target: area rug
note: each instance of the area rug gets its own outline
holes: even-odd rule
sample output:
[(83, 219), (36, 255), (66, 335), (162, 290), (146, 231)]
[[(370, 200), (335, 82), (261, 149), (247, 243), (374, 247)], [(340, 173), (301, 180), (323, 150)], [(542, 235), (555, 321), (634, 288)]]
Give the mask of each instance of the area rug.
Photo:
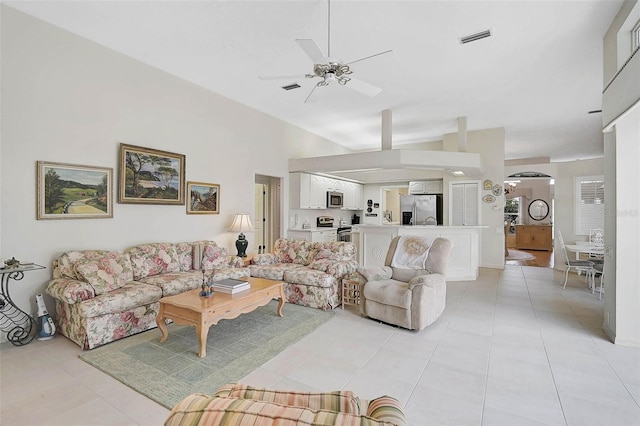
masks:
[(283, 318), (276, 315), (277, 300), (232, 320), (223, 320), (210, 328), (207, 343), (207, 357), (198, 358), (199, 348), (194, 327), (169, 324), (169, 338), (163, 343), (158, 342), (162, 333), (155, 329), (111, 343), (79, 355), (81, 359), (169, 409), (186, 396), (195, 392), (211, 394), (223, 384), (238, 381), (255, 369), (333, 317), (334, 313), (287, 303), (283, 306)]
[(509, 255), (504, 259), (509, 260), (525, 260), (536, 259), (534, 258), (536, 257), (529, 253), (522, 251), (514, 249), (508, 249)]

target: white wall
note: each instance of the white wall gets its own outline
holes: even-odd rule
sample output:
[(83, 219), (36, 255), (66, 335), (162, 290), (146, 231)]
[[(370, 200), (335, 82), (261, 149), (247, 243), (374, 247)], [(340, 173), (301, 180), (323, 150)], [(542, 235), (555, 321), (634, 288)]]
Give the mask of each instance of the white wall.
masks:
[[(187, 241), (206, 238), (214, 239), (233, 253), (236, 234), (226, 230), (236, 212), (254, 213), (254, 175), (258, 174), (284, 178), (282, 188), (288, 188), (288, 158), (347, 153), (345, 148), (144, 64), (1, 5), (2, 9), (2, 65), (1, 169), (0, 254), (2, 259), (14, 257), (48, 266), (46, 270), (28, 273), (20, 284), (11, 286), (11, 294), (19, 306), (32, 313), (35, 294), (42, 293), (51, 275), (51, 261), (67, 249), (122, 249), (142, 242), (165, 241)], [(117, 187), (118, 143), (125, 143), (186, 154), (186, 180), (221, 184), (220, 215), (186, 215), (185, 206), (114, 204), (114, 218), (108, 219), (36, 220), (36, 164), (38, 160), (114, 168)], [(288, 224), (288, 210), (283, 208), (282, 224)], [(287, 190), (282, 193), (283, 206), (288, 206)], [(53, 301), (47, 298), (49, 310), (53, 312)]]
[[(490, 203), (480, 202), (480, 214), (481, 220), (480, 224), (489, 227), (480, 231), (480, 240), (481, 252), (480, 267), (504, 268), (504, 212), (505, 198), (503, 194), (495, 198), (496, 202)], [(480, 182), (481, 197), (491, 193), (482, 189), (482, 184), (485, 179), (490, 179), (495, 184), (504, 185), (504, 151), (505, 135), (504, 128), (495, 128), (473, 131), (469, 131), (467, 135), (467, 152), (480, 153), (484, 170), (484, 175)], [(444, 135), (443, 147), (445, 151), (458, 151), (458, 133)], [(443, 217), (447, 225), (449, 215), (448, 209), (449, 203), (448, 194), (444, 194), (443, 203)], [(450, 181), (461, 180), (468, 180), (468, 178), (454, 178), (445, 172), (444, 181), (444, 187), (448, 189)]]
[(640, 3), (635, 0), (626, 0), (603, 39), (603, 49), (605, 86), (617, 72), (614, 82), (603, 92), (603, 125), (608, 129), (605, 135), (606, 173), (605, 187), (612, 189), (605, 191), (605, 305), (603, 329), (615, 343), (640, 347), (640, 288), (637, 283), (640, 272), (638, 241), (640, 237), (640, 172), (638, 168), (640, 161), (640, 79), (640, 56), (637, 52), (625, 67), (621, 68), (631, 53), (628, 43), (630, 31), (640, 18)]

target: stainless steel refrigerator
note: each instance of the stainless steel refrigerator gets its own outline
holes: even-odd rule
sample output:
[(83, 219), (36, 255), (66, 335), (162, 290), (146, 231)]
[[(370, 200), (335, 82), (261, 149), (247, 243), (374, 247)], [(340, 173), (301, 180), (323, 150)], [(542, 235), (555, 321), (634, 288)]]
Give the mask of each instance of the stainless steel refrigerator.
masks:
[(410, 195), (410, 196), (400, 196), (400, 208), (402, 224), (405, 225), (442, 225), (442, 195)]

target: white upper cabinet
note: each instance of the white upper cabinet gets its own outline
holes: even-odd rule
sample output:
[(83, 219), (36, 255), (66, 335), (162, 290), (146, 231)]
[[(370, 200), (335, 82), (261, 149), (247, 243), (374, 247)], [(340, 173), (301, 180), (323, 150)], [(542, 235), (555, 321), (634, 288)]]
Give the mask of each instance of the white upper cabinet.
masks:
[(290, 208), (295, 209), (327, 209), (327, 191), (343, 193), (343, 209), (350, 210), (362, 210), (364, 186), (360, 184), (322, 176), (305, 173), (296, 172), (290, 174)]
[(413, 181), (409, 182), (409, 195), (424, 194), (443, 194), (443, 180), (429, 180), (427, 181)]

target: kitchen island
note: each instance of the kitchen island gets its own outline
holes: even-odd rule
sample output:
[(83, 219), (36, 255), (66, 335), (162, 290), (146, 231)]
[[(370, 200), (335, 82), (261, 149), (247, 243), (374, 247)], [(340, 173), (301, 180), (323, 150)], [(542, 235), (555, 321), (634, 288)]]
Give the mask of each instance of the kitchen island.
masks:
[(359, 264), (366, 266), (383, 266), (388, 248), (391, 241), (395, 236), (412, 235), (424, 236), (431, 240), (440, 237), (449, 239), (453, 244), (446, 277), (447, 281), (477, 280), (480, 255), (480, 230), (487, 226), (417, 226), (395, 225), (357, 225), (357, 229), (352, 230), (355, 241), (358, 247)]

